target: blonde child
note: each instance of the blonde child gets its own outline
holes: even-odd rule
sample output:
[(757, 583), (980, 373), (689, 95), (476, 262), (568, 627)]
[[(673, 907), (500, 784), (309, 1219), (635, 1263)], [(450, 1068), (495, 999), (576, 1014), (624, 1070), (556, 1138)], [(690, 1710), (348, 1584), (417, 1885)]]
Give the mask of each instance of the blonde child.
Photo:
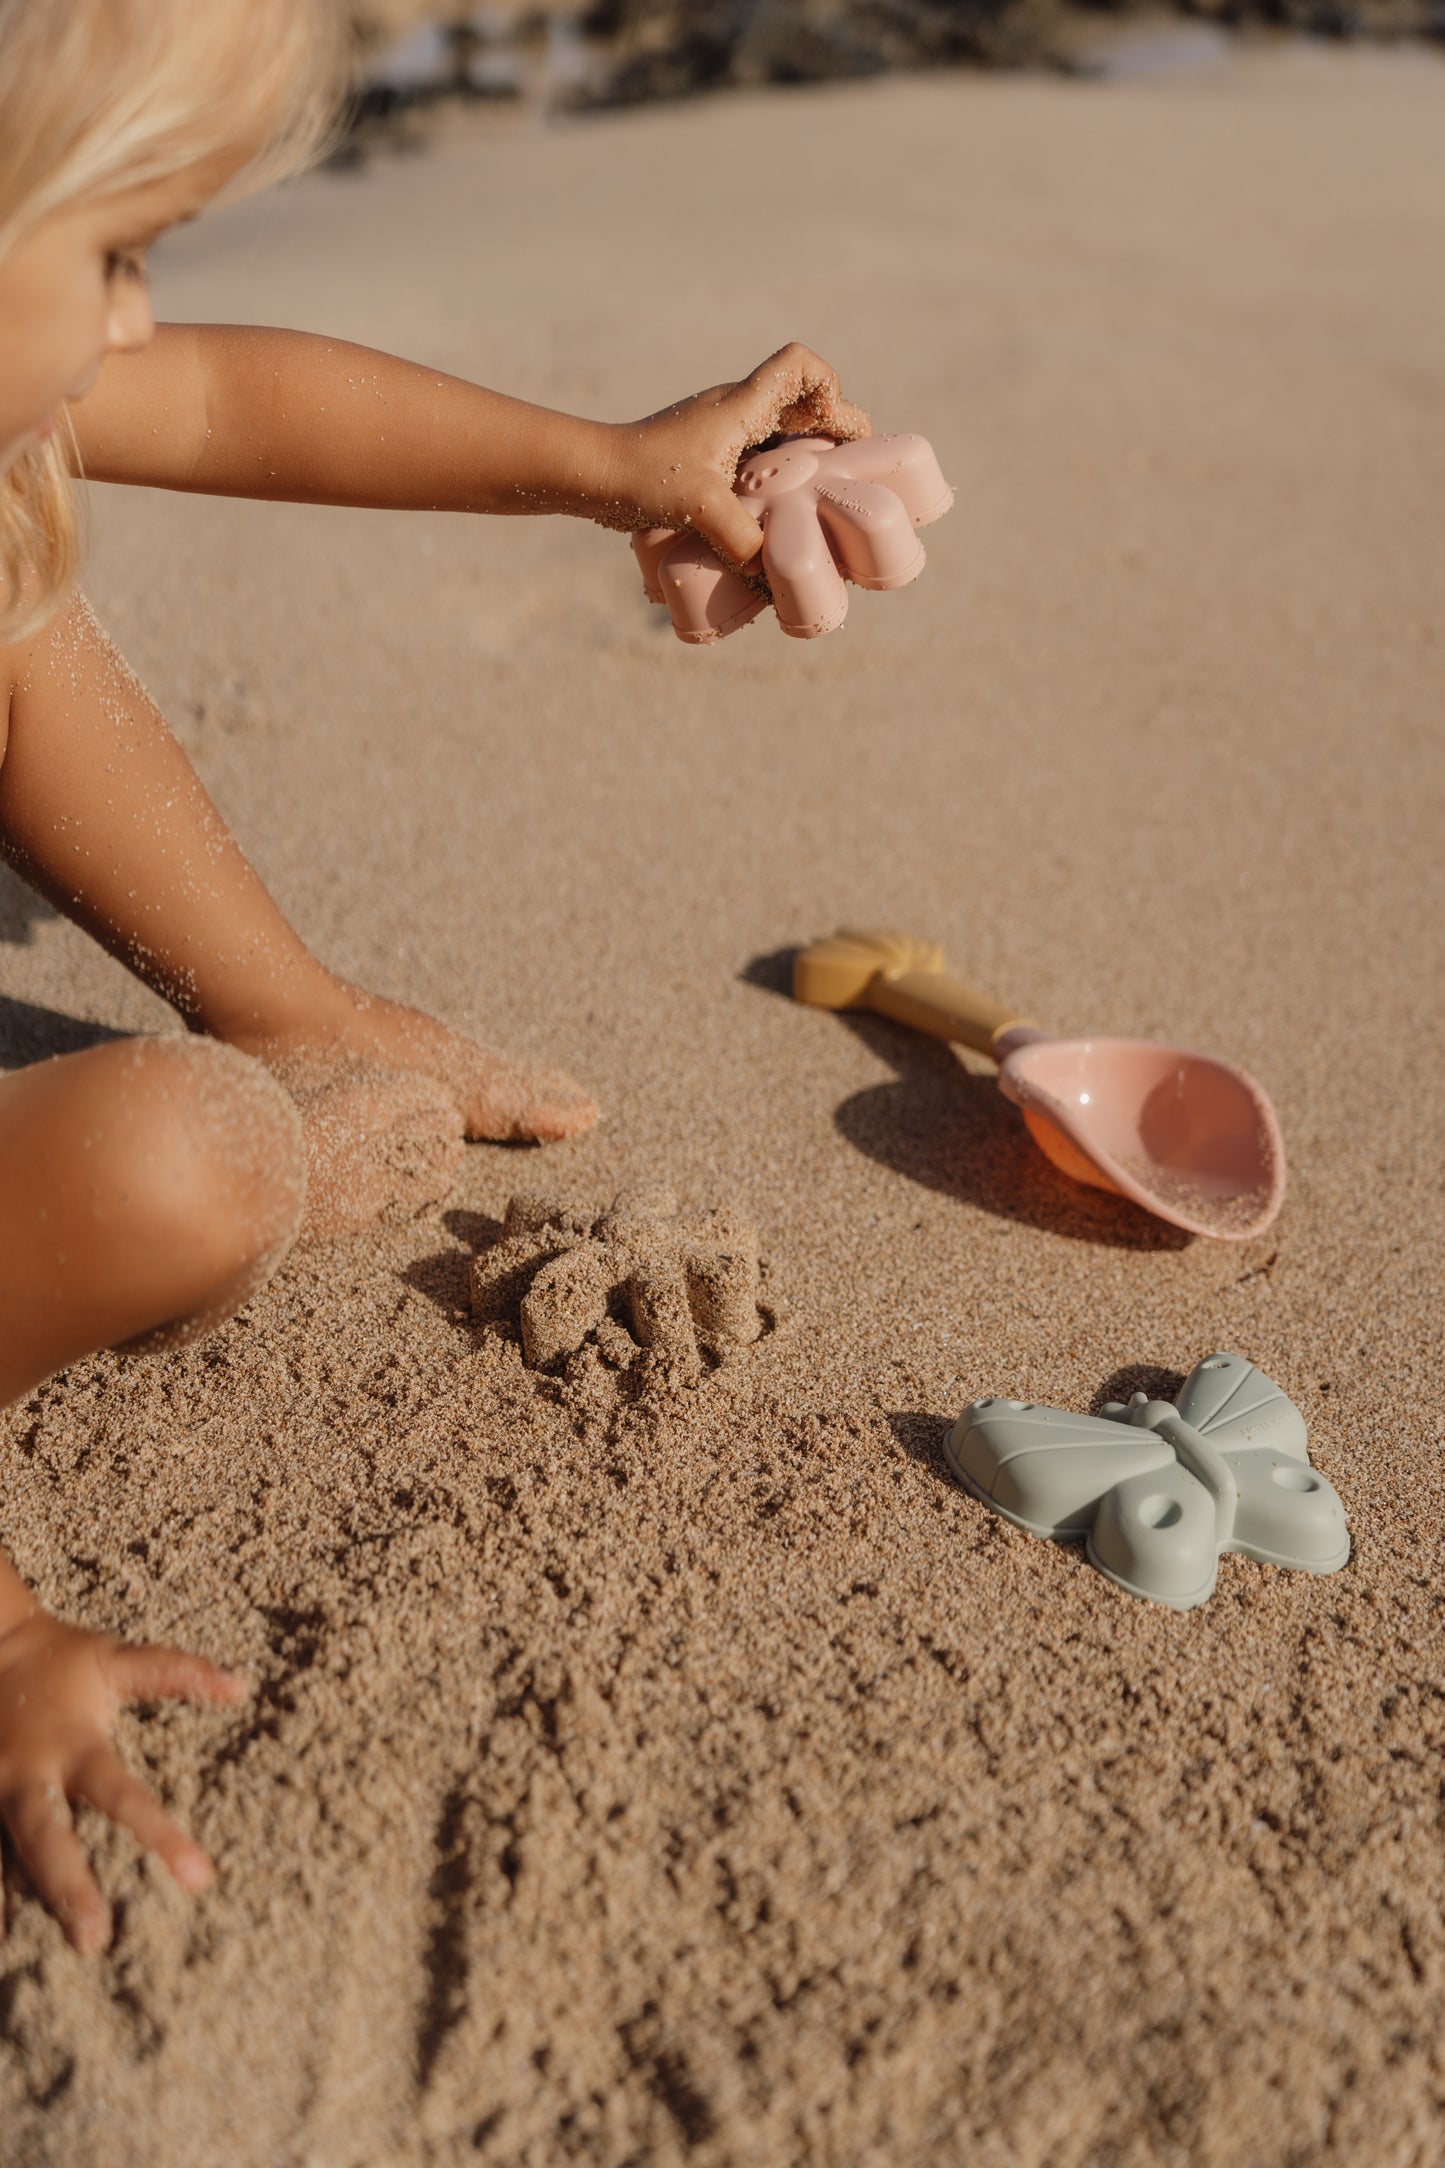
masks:
[[(730, 488), (741, 450), (779, 430), (868, 431), (825, 363), (791, 345), (751, 373), (632, 425), (603, 425), (549, 412), (402, 361), (290, 332), (153, 324), (145, 288), (145, 248), (217, 195), (302, 163), (323, 136), (338, 80), (338, 32), (321, 0), (0, 0), (0, 851), (31, 883), (174, 1005), (191, 1034), (110, 1043), (0, 1079), (0, 1407), (93, 1349), (177, 1346), (226, 1317), (265, 1281), (294, 1240), (323, 1238), (444, 1195), (466, 1137), (558, 1139), (588, 1126), (596, 1109), (570, 1080), (489, 1054), (436, 1021), (347, 984), (309, 954), (250, 868), (164, 724), (71, 586), (76, 528), (68, 474), (169, 488), (322, 503), (500, 512), (566, 512), (621, 528), (692, 523), (737, 563), (755, 555), (761, 534)], [(72, 1826), (70, 1801), (84, 1798), (157, 1853), (189, 1891), (209, 1881), (210, 1863), (115, 1756), (108, 1734), (123, 1701), (167, 1695), (234, 1701), (245, 1685), (198, 1655), (128, 1645), (49, 1616), (0, 1553), (0, 1816), (34, 1887), (82, 1950), (106, 1945), (110, 1917)]]

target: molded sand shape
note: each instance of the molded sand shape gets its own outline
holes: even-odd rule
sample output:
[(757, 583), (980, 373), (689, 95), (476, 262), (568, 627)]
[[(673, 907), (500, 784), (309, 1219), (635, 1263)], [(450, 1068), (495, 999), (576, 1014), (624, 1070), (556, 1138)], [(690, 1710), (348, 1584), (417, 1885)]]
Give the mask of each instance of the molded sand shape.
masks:
[[(813, 638), (842, 625), (848, 608), (845, 580), (866, 589), (885, 590), (906, 586), (922, 572), (926, 554), (915, 530), (943, 516), (954, 500), (929, 444), (917, 435), (891, 434), (839, 445), (825, 437), (795, 437), (752, 455), (740, 468), (734, 490), (755, 513), (763, 530), (761, 565), (781, 628), (792, 637)], [(667, 604), (677, 637), (690, 644), (711, 644), (754, 619), (768, 604), (763, 585), (730, 569), (699, 535), (655, 528), (632, 537), (648, 600)]]
[(726, 1206), (684, 1216), (670, 1190), (651, 1188), (623, 1191), (606, 1210), (520, 1193), (509, 1201), (499, 1242), (474, 1260), (471, 1277), (472, 1308), (477, 1322), (518, 1326), (527, 1367), (573, 1377), (602, 1367), (645, 1387), (653, 1378), (686, 1385), (739, 1358), (777, 1319), (777, 1308), (764, 1296), (756, 1233), (750, 1224)]
[(1186, 1380), (1176, 1406), (1135, 1393), (1128, 1405), (1108, 1403), (1098, 1419), (1002, 1399), (982, 1399), (966, 1408), (945, 1438), (945, 1454), (959, 1482), (992, 1510), (1033, 1533), (1058, 1540), (1083, 1537), (1090, 1562), (1125, 1591), (1183, 1610), (1206, 1601), (1215, 1586), (1218, 1555), (1227, 1549), (1278, 1566), (1330, 1574), (1346, 1564), (1350, 1547), (1342, 1503), (1333, 1488), (1308, 1462), (1304, 1420), (1292, 1402), (1265, 1375), (1238, 1355), (1216, 1353), (1202, 1360)]

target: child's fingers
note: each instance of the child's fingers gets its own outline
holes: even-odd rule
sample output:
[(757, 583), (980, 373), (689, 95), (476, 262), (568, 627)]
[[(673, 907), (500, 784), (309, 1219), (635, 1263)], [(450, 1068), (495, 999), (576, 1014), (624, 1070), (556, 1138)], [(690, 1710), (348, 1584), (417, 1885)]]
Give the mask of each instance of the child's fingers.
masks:
[(145, 1784), (128, 1771), (108, 1744), (91, 1749), (81, 1764), (73, 1786), (73, 1794), (88, 1801), (114, 1822), (128, 1830), (145, 1849), (159, 1856), (181, 1886), (192, 1893), (205, 1889), (213, 1875), (207, 1855), (173, 1823), (158, 1800)]
[(794, 341), (757, 366), (739, 387), (739, 401), (750, 443), (758, 442), (782, 429), (790, 429), (800, 423), (827, 435), (850, 438), (873, 433), (870, 419), (862, 409), (843, 398), (837, 373), (821, 357)]
[(820, 424), (821, 432), (840, 441), (854, 441), (872, 436), (874, 432), (871, 417), (861, 406), (840, 397), (829, 406), (827, 419)]
[(757, 557), (763, 538), (761, 527), (737, 497), (725, 492), (699, 508), (694, 520), (695, 528), (733, 566), (744, 566)]
[(59, 1782), (34, 1780), (20, 1784), (0, 1802), (0, 1814), (9, 1829), (22, 1864), (42, 1901), (56, 1914), (73, 1946), (86, 1954), (105, 1948), (110, 1939), (110, 1914), (76, 1836), (68, 1803)]
[(250, 1689), (245, 1680), (196, 1654), (166, 1645), (119, 1646), (113, 1650), (110, 1662), (112, 1683), (124, 1699), (183, 1698), (231, 1704), (245, 1698)]

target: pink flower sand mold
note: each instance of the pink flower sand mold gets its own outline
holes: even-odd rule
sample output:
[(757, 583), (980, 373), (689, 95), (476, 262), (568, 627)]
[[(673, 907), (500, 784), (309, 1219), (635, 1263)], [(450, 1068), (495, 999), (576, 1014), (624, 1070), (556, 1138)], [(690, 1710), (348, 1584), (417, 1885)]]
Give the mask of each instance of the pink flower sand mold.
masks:
[[(918, 435), (892, 434), (842, 444), (823, 437), (796, 437), (754, 454), (739, 469), (735, 492), (754, 510), (763, 528), (762, 568), (781, 628), (793, 638), (812, 638), (842, 626), (848, 607), (845, 581), (873, 591), (905, 587), (922, 572), (926, 556), (916, 530), (947, 513), (954, 498), (928, 442)], [(729, 568), (699, 535), (653, 528), (632, 537), (648, 600), (667, 605), (677, 637), (689, 644), (712, 644), (759, 616), (769, 599), (761, 583)]]

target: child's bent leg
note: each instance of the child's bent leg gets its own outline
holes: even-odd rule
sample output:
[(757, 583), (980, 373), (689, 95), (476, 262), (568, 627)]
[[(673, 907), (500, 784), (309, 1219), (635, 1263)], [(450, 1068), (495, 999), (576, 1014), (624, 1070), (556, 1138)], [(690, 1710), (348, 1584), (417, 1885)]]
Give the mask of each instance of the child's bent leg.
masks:
[[(48, 1375), (101, 1345), (171, 1345), (213, 1325), (255, 1291), (285, 1253), (300, 1218), (305, 1182), (300, 1118), (286, 1094), (259, 1065), (221, 1045), (180, 1038), (116, 1042), (0, 1078), (0, 1405), (23, 1395)], [(110, 1914), (74, 1830), (69, 1802), (85, 1798), (162, 1858), (187, 1890), (200, 1890), (211, 1877), (207, 1857), (171, 1820), (150, 1790), (125, 1770), (110, 1743), (110, 1729), (124, 1701), (174, 1695), (220, 1702), (240, 1699), (245, 1684), (203, 1659), (175, 1649), (134, 1647), (52, 1617), (0, 1555), (0, 1816), (41, 1898), (57, 1912), (77, 1949), (97, 1949), (110, 1938)]]
[[(191, 1026), (259, 1056), (296, 1092), (305, 1118), (337, 1084), (350, 1091), (360, 1071), (387, 1069), (428, 1076), (454, 1100), (469, 1135), (499, 1138), (564, 1137), (590, 1125), (596, 1108), (570, 1079), (486, 1053), (434, 1020), (349, 986), (321, 966), (284, 919), (225, 826), (182, 751), (79, 597), (8, 661), (14, 680), (8, 742), (0, 769), (0, 848), (41, 891), (172, 1003)], [(397, 1126), (408, 1149), (437, 1121), (430, 1102), (391, 1107), (375, 1074), (367, 1078), (372, 1114), (354, 1105), (340, 1134), (378, 1118), (390, 1154)], [(437, 1173), (423, 1203), (450, 1185), (454, 1161)]]
[(0, 1406), (9, 1403), (56, 1370), (100, 1347), (175, 1345), (220, 1322), (266, 1281), (295, 1236), (304, 1203), (305, 1169), (300, 1119), (286, 1095), (259, 1065), (224, 1047), (178, 1037), (116, 1042), (0, 1078)]

